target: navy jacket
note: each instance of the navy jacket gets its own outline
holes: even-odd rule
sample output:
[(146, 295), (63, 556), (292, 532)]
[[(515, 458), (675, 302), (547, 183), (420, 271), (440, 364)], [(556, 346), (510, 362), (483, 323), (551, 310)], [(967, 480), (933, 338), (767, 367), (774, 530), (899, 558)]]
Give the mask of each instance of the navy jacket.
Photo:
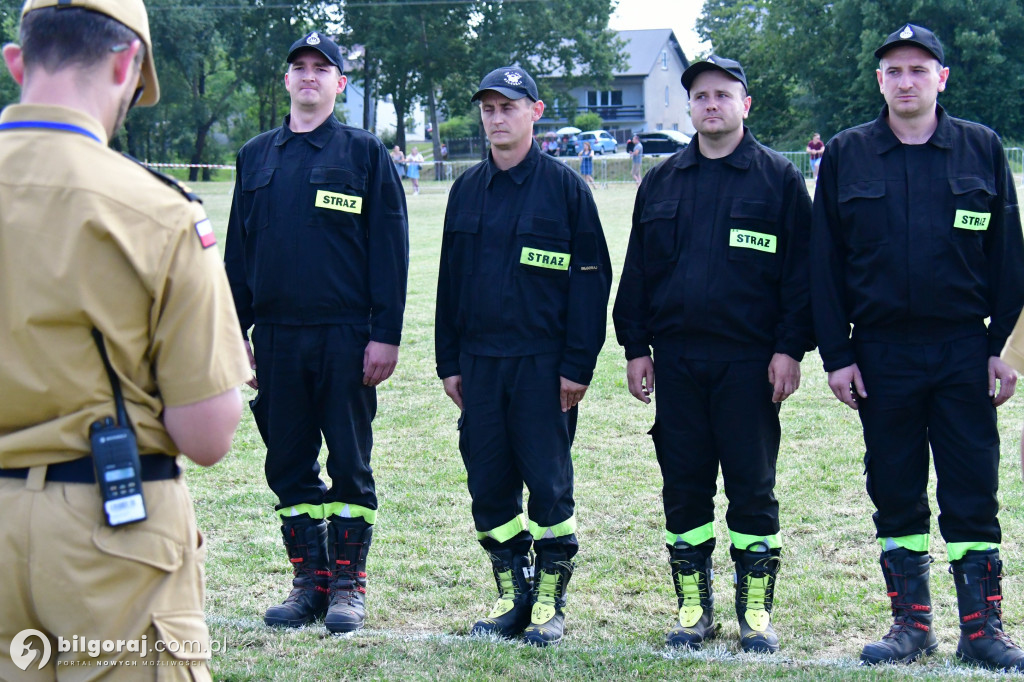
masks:
[(710, 160), (699, 154), (699, 133), (690, 145), (649, 171), (636, 196), (629, 244), (613, 312), (616, 335), (629, 360), (650, 354), (652, 344), (691, 359), (724, 361), (769, 359), (773, 353), (784, 353), (799, 361), (814, 346), (810, 308), (808, 257), (811, 203), (802, 174), (786, 158), (758, 143), (746, 127), (742, 142), (728, 157)]
[(438, 376), (444, 378), (460, 374), (459, 353), (499, 357), (513, 357), (552, 352), (561, 352), (560, 375), (576, 383), (589, 384), (605, 335), (611, 275), (610, 258), (593, 197), (580, 176), (559, 160), (542, 154), (535, 142), (524, 161), (507, 171), (500, 171), (490, 158), (464, 173), (452, 186), (444, 226), (435, 317), (435, 347)]
[(314, 325), (319, 324), (370, 325), (370, 340), (396, 345), (400, 344), (406, 293), (409, 258), (407, 210), (403, 188), (387, 150), (373, 134), (342, 124), (332, 115), (314, 131), (298, 135), (288, 128), (288, 117), (280, 128), (262, 134), (247, 142), (238, 153), (236, 182), (227, 232), (225, 263), (243, 333), (254, 324)]
[[(948, 116), (939, 105), (937, 129), (925, 145), (903, 145), (889, 127), (887, 106), (876, 120), (844, 131), (827, 143), (817, 182), (812, 240), (812, 283), (814, 314), (820, 350), (826, 372), (855, 363), (850, 330), (859, 339), (898, 343), (941, 343), (973, 335), (988, 335), (989, 355), (998, 356), (1024, 304), (1024, 243), (1013, 181), (997, 134), (984, 126)], [(992, 318), (986, 333), (985, 318)]]

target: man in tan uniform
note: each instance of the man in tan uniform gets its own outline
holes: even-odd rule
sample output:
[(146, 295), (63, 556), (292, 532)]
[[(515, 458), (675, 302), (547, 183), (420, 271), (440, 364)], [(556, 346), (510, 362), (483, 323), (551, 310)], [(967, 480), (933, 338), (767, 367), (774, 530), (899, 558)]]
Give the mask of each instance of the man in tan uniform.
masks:
[[(242, 409), (238, 386), (250, 377), (229, 290), (210, 226), (196, 198), (184, 189), (106, 147), (132, 104), (153, 105), (159, 96), (146, 11), (142, 0), (28, 0), (23, 7), (19, 45), (4, 46), (5, 65), (22, 88), (21, 102), (0, 113), (0, 396), (0, 574), (0, 679), (208, 679), (209, 637), (203, 614), (202, 542), (176, 456), (181, 452), (200, 465), (213, 465), (227, 452)], [(90, 425), (114, 413), (113, 389), (91, 333), (101, 331), (137, 439), (147, 520), (115, 527), (108, 526), (90, 452)]]

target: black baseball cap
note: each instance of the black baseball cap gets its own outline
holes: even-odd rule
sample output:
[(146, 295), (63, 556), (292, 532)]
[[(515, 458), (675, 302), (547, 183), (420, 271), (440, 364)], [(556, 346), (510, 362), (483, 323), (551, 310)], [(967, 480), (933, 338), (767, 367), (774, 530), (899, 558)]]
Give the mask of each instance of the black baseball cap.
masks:
[(881, 59), (885, 53), (896, 47), (907, 45), (919, 47), (932, 55), (939, 61), (940, 65), (944, 65), (944, 52), (940, 41), (929, 29), (916, 25), (908, 23), (901, 28), (890, 34), (884, 43), (874, 53), (875, 57)]
[(486, 90), (493, 90), (512, 100), (517, 100), (527, 96), (534, 101), (539, 101), (539, 96), (537, 87), (532, 77), (523, 68), (512, 66), (507, 66), (496, 69), (487, 74), (480, 83), (477, 91), (471, 99), (471, 103), (477, 101)]
[(340, 49), (336, 43), (327, 36), (321, 33), (314, 31), (293, 43), (288, 53), (287, 62), (291, 63), (298, 52), (304, 49), (312, 49), (319, 52), (332, 64), (339, 68), (342, 73), (344, 72), (343, 61)]
[(715, 55), (711, 55), (705, 60), (693, 63), (682, 73), (681, 82), (684, 88), (689, 92), (693, 82), (699, 74), (712, 69), (720, 70), (743, 84), (747, 90), (747, 82), (743, 68), (738, 61), (733, 60)]

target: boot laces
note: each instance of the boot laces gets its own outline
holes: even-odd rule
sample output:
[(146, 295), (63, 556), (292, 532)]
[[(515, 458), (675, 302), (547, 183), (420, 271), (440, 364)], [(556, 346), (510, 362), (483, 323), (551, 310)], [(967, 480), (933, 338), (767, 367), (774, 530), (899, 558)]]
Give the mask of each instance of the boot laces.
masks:
[(701, 606), (701, 599), (707, 599), (708, 595), (708, 588), (705, 574), (698, 570), (694, 569), (683, 573), (682, 569), (677, 575), (677, 583), (679, 592), (682, 594), (683, 606)]
[(752, 568), (751, 572), (746, 575), (741, 590), (741, 601), (749, 610), (770, 610), (773, 597), (774, 579), (770, 572), (769, 563), (780, 561), (776, 556), (757, 561)]
[[(562, 572), (542, 569), (540, 572), (540, 576), (537, 589), (537, 602), (549, 605), (554, 606), (558, 600), (562, 576)], [(566, 562), (555, 562), (555, 566), (565, 567)]]

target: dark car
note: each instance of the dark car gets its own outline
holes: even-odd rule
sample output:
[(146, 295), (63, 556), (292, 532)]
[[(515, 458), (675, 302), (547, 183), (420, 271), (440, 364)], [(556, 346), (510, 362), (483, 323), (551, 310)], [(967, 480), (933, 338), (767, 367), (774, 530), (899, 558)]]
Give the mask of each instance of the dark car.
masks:
[(686, 147), (691, 142), (691, 137), (681, 132), (673, 130), (662, 130), (658, 131), (642, 132), (637, 134), (643, 146), (643, 154), (672, 154)]

